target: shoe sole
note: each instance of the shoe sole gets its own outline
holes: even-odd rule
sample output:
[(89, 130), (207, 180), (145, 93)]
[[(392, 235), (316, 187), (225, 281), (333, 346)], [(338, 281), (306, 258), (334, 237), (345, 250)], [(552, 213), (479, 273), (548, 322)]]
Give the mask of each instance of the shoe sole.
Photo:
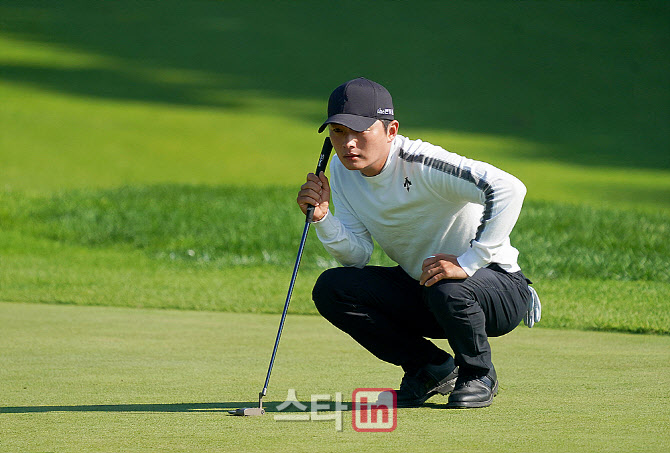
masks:
[(433, 395), (438, 393), (442, 395), (448, 395), (454, 390), (456, 381), (458, 376), (458, 368), (455, 368), (449, 375), (439, 382), (437, 386), (430, 390), (435, 393)]
[(463, 402), (448, 402), (446, 406), (448, 408), (456, 409), (479, 408), (487, 407), (491, 405), (494, 397), (498, 394), (498, 381), (496, 381), (492, 393), (491, 397), (487, 401)]
[(458, 376), (458, 368), (454, 368), (456, 369), (430, 390), (420, 399), (402, 403), (397, 403), (397, 408), (402, 408), (419, 407), (425, 403), (429, 399), (436, 394), (447, 395), (451, 393), (454, 390), (456, 381)]

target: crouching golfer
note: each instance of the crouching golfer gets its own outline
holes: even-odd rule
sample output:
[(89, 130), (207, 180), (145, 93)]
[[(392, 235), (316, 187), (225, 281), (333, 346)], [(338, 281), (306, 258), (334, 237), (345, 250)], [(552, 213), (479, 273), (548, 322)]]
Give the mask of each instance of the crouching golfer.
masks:
[[(296, 199), (304, 213), (308, 204), (315, 205), (314, 220), (317, 236), (331, 255), (344, 266), (327, 270), (318, 279), (312, 292), (319, 313), (380, 359), (402, 367), (405, 373), (396, 396), (399, 407), (418, 406), (437, 393), (449, 395), (447, 407), (488, 407), (497, 392), (498, 382), (488, 338), (509, 333), (525, 318), (528, 325), (539, 320), (539, 300), (517, 264), (518, 251), (510, 244), (509, 236), (519, 216), (526, 188), (518, 179), (486, 163), (470, 160), (428, 143), (399, 136), (391, 96), (384, 87), (363, 77), (346, 82), (333, 91), (328, 102), (328, 117), (318, 131), (328, 128), (338, 159), (332, 159), (330, 182), (324, 174), (309, 174)], [(366, 266), (373, 250), (373, 237), (398, 267)], [(454, 353), (453, 357), (426, 338), (446, 338)]]

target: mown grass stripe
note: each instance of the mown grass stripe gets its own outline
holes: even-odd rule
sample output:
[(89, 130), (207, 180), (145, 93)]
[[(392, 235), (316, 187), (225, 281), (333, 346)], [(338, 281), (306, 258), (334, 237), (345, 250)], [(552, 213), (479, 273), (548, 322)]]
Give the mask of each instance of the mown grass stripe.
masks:
[[(302, 224), (301, 215), (295, 204), (295, 188), (263, 187), (251, 191), (244, 187), (164, 184), (149, 186), (128, 186), (115, 189), (85, 189), (60, 192), (52, 196), (27, 198), (18, 193), (0, 194), (4, 207), (2, 218), (5, 226), (41, 237), (87, 247), (127, 247), (144, 251), (149, 256), (161, 262), (176, 262), (214, 268), (242, 265), (264, 265), (287, 266), (293, 263)], [(567, 278), (609, 280), (670, 282), (670, 245), (667, 240), (670, 226), (670, 212), (635, 211), (530, 201), (525, 204), (512, 237), (513, 244), (521, 251), (520, 262), (526, 274), (533, 280)], [(313, 269), (336, 264), (318, 243), (305, 251), (302, 267)], [(372, 262), (380, 264), (391, 262), (377, 248)]]

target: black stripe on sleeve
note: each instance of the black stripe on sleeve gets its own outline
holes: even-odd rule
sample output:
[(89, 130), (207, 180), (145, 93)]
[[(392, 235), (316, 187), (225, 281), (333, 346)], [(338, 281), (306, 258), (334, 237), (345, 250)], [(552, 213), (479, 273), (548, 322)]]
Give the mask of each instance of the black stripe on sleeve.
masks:
[(437, 158), (426, 156), (422, 154), (407, 154), (402, 148), (399, 152), (399, 158), (407, 162), (420, 164), (469, 182), (476, 185), (477, 188), (483, 192), (485, 196), (484, 211), (474, 240), (479, 241), (487, 222), (491, 219), (493, 212), (493, 207), (494, 191), (491, 185), (482, 179), (475, 177), (468, 169), (459, 167)]

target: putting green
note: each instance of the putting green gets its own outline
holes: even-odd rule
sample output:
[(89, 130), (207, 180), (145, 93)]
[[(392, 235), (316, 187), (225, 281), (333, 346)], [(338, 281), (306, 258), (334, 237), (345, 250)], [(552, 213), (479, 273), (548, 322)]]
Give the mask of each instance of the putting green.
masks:
[(292, 316), (288, 318), (267, 397), (268, 414), (259, 418), (228, 417), (226, 410), (253, 404), (262, 386), (279, 319), (277, 315), (265, 315), (30, 304), (0, 303), (0, 382), (0, 451), (224, 451), (232, 448), (250, 451), (464, 451), (666, 451), (670, 434), (670, 337), (558, 330), (520, 327), (511, 334), (491, 341), (502, 389), (490, 409), (454, 411), (443, 409), (444, 397), (434, 397), (425, 408), (399, 410), (397, 429), (390, 433), (359, 433), (352, 428), (350, 411), (342, 411), (342, 430), (337, 432), (335, 421), (275, 421), (277, 406), (285, 400), (289, 389), (295, 389), (299, 400), (309, 406), (311, 394), (342, 394), (343, 401), (350, 402), (352, 391), (361, 387), (395, 387), (400, 380), (400, 370), (375, 359), (318, 316)]

